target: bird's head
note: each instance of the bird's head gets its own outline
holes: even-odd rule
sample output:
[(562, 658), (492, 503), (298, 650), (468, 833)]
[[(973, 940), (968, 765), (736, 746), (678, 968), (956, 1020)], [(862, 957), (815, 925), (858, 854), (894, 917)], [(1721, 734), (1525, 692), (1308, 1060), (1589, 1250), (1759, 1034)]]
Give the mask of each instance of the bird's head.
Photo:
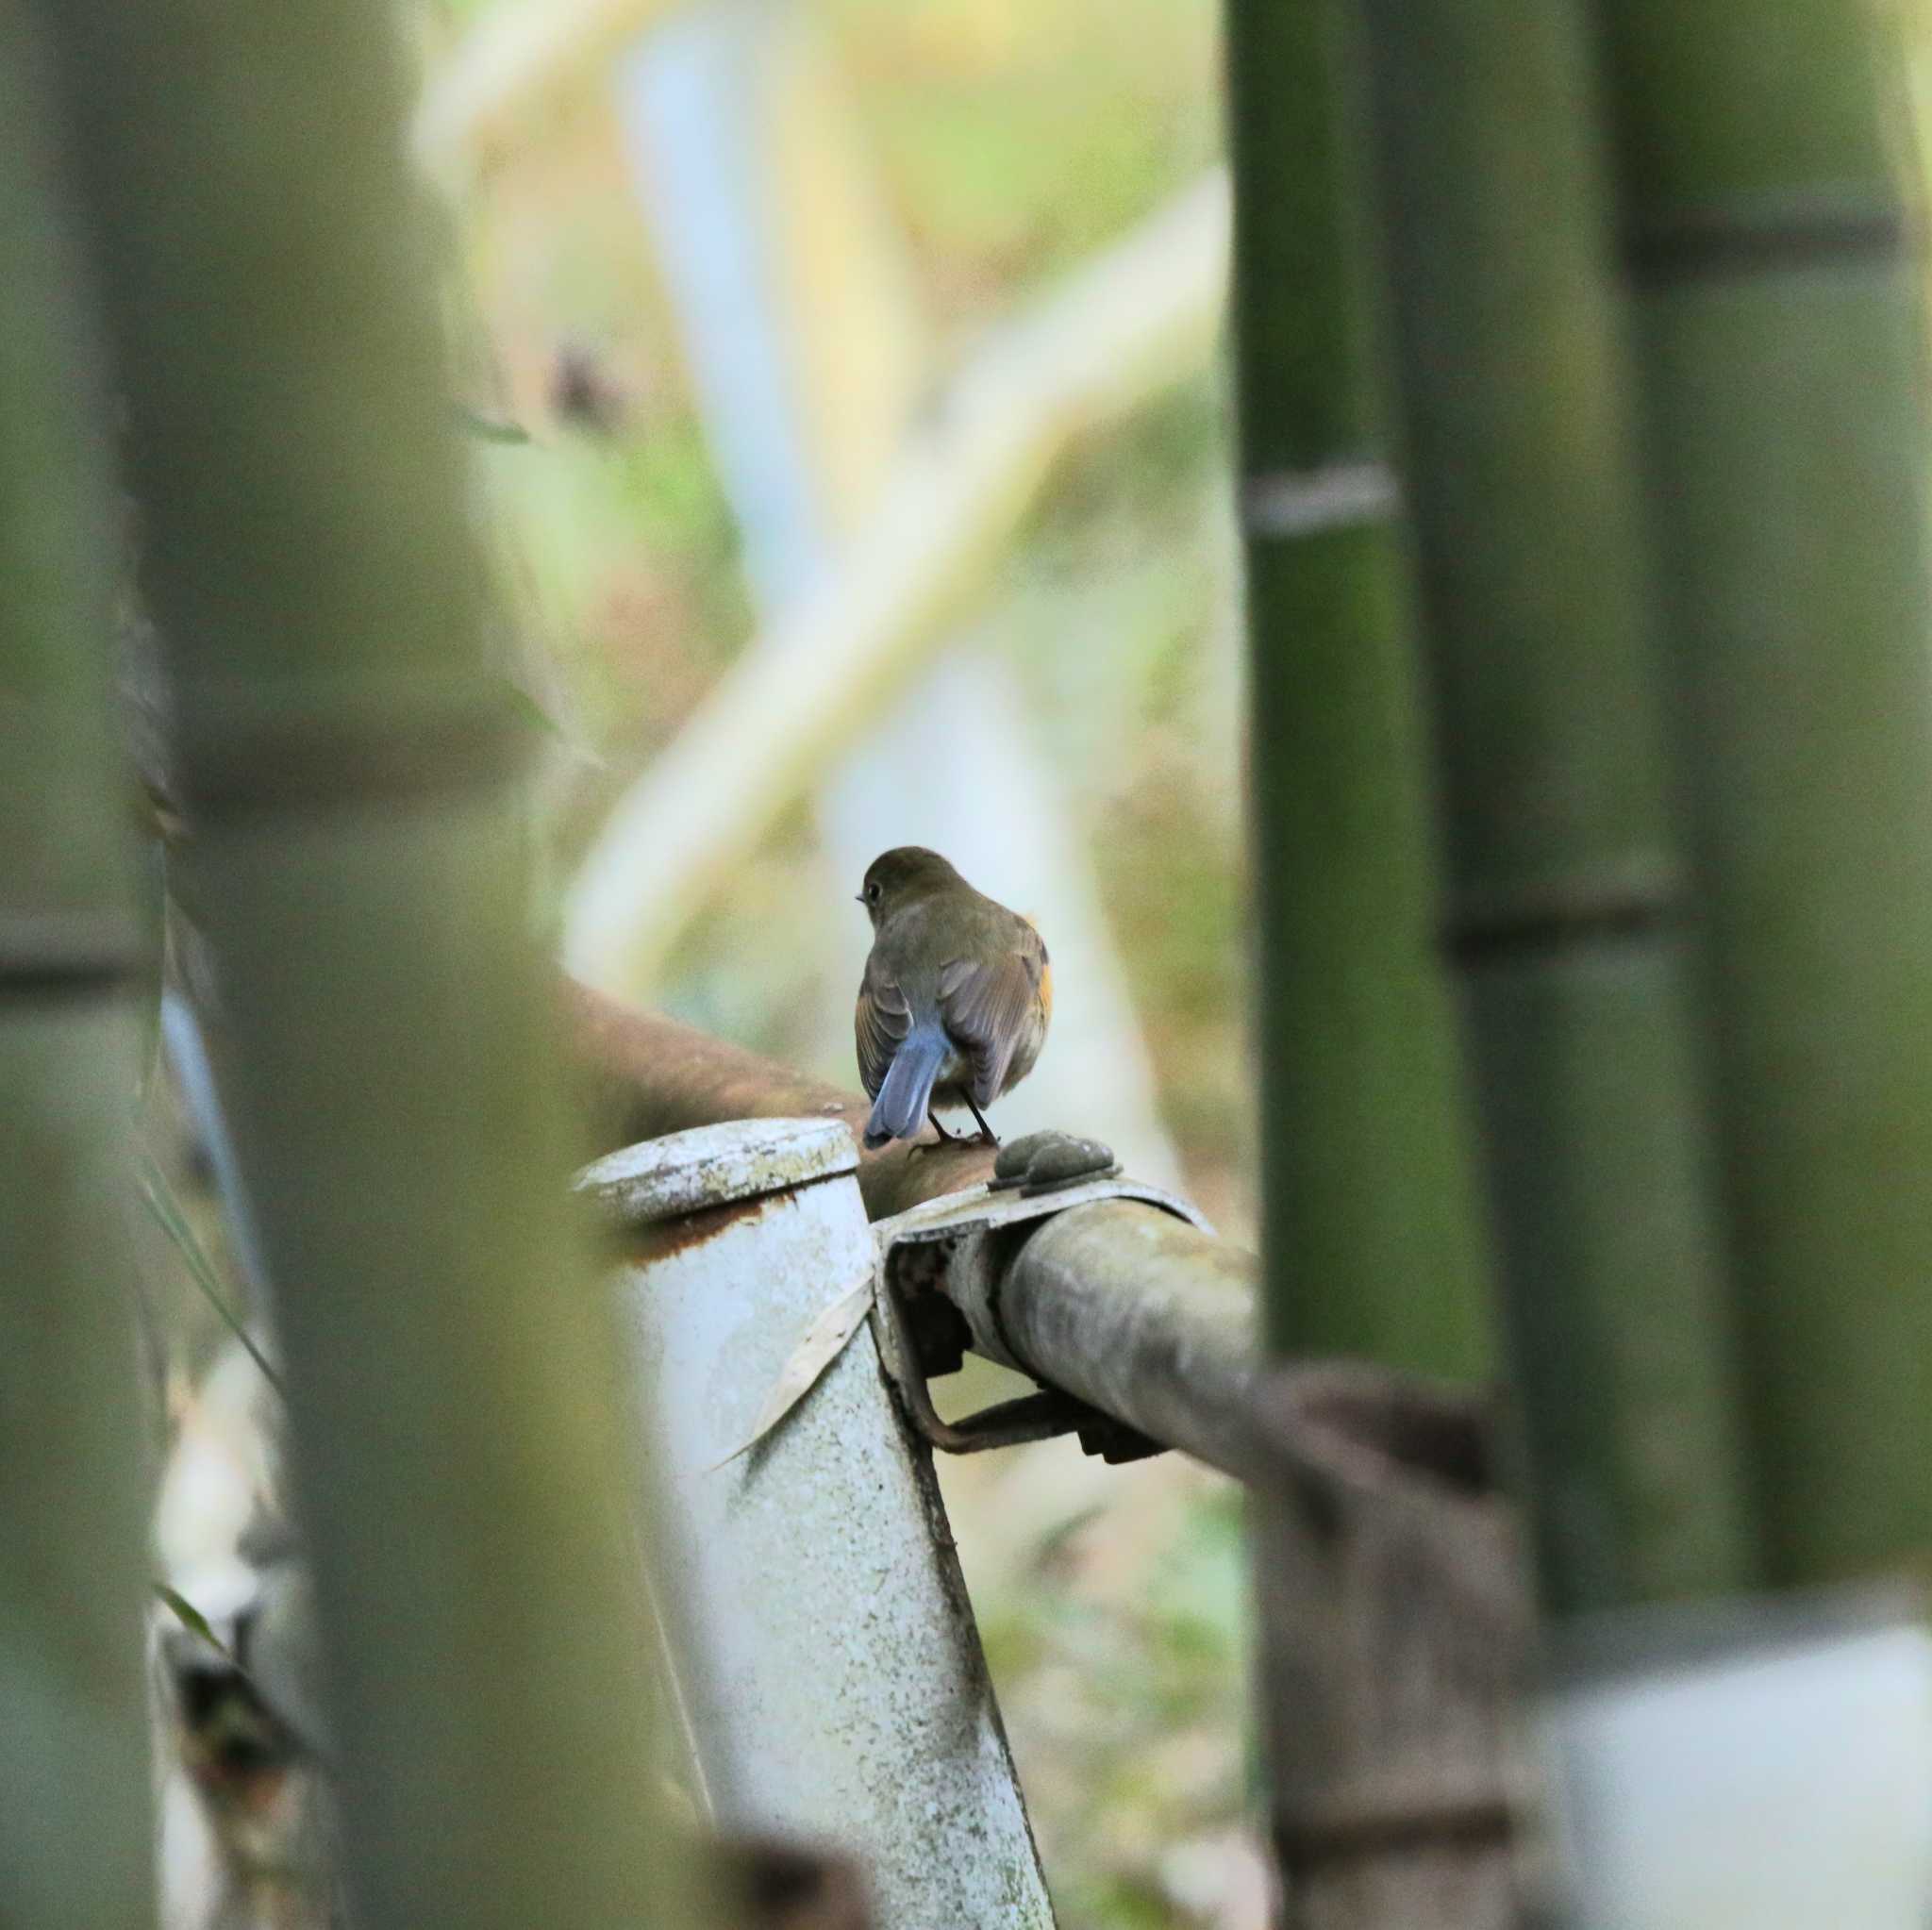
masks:
[(912, 900), (963, 881), (952, 864), (941, 855), (924, 847), (908, 846), (891, 849), (874, 860), (867, 872), (858, 896), (875, 930), (892, 911)]

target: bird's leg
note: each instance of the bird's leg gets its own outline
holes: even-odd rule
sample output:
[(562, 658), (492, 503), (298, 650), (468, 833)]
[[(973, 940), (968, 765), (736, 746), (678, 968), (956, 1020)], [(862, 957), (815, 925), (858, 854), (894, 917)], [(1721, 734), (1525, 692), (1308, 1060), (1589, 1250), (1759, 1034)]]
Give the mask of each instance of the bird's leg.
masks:
[(953, 1134), (941, 1124), (930, 1105), (926, 1115), (937, 1136), (937, 1143), (943, 1145), (960, 1142), (960, 1136)]
[(979, 1127), (981, 1137), (984, 1143), (996, 1147), (1000, 1144), (998, 1138), (992, 1131), (971, 1094), (964, 1095)]

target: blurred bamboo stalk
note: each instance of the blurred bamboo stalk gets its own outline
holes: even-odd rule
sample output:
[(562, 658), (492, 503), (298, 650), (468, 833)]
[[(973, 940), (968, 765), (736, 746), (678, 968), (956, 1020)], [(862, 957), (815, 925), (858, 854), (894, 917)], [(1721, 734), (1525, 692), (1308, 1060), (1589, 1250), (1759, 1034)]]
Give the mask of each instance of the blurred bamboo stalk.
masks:
[(115, 743), (110, 671), (119, 537), (107, 478), (86, 315), (57, 188), (43, 74), (28, 19), (13, 0), (0, 0), (0, 1922), (50, 1930), (148, 1930), (154, 1912), (148, 1716), (142, 1675), (144, 1573), (142, 1397), (136, 1367), (133, 1255), (125, 1239), (143, 953), (127, 846), (133, 803)]
[(1932, 1541), (1932, 716), (1922, 264), (1901, 183), (1900, 101), (1871, 9), (1848, 2), (1773, 8), (1726, 0), (1687, 10), (1653, 0), (1613, 0), (1603, 11), (1617, 112), (1626, 270), (1636, 300), (1648, 419), (1647, 458), (1669, 600), (1672, 685), (1689, 749), (1692, 837), (1708, 901), (1709, 1014), (1753, 1456), (1774, 1580), (1801, 1582), (1924, 1564)]
[(491, 662), (435, 313), (426, 223), (405, 176), (393, 12), (378, 0), (236, 10), (211, 0), (64, 1), (42, 10), (62, 61), (72, 149), (81, 163), (127, 411), (129, 476), (142, 509), (144, 585), (169, 656), (190, 890), (214, 963), (218, 1067), (270, 1275), (290, 1398), (290, 1464), (297, 1513), (312, 1556), (354, 1905), (367, 1930), (690, 1922), (679, 1862), (652, 1824), (644, 1639), (607, 1311), (574, 1240), (545, 969), (527, 940), (518, 726)]
[(1229, 129), (1236, 186), (1235, 319), (1253, 673), (1252, 772), (1260, 1008), (1265, 1341), (1277, 1365), (1268, 1383), (1298, 1447), (1295, 1471), (1257, 1489), (1250, 1517), (1258, 1593), (1271, 1822), (1295, 1930), (1515, 1930), (1522, 1907), (1511, 1761), (1529, 1630), (1507, 1523), (1477, 1427), (1379, 1369), (1337, 1374), (1335, 1403), (1317, 1391), (1327, 1375), (1289, 1362), (1319, 1348), (1474, 1376), (1490, 1364), (1486, 1264), (1446, 975), (1436, 950), (1431, 800), (1400, 491), (1386, 461), (1364, 191), (1368, 158), (1355, 147), (1360, 76), (1354, 9), (1340, 0), (1239, 0), (1228, 10)]
[(1533, 0), (1473, 8), (1455, 0), (1366, 0), (1364, 18), (1406, 451), (1437, 703), (1448, 879), (1446, 917), (1484, 1121), (1488, 1182), (1547, 1606), (1562, 1613), (1739, 1589), (1755, 1571), (1688, 942), (1689, 893), (1672, 821), (1661, 683), (1636, 491), (1629, 388), (1612, 285), (1608, 191), (1582, 8)]
[(673, 741), (617, 804), (577, 873), (565, 907), (565, 965), (590, 984), (611, 990), (652, 974), (694, 910), (819, 770), (897, 694), (942, 624), (965, 607), (1067, 442), (1077, 434), (1121, 418), (1207, 358), (1218, 326), (1226, 259), (1226, 186), (1217, 175), (1202, 181), (992, 339), (941, 397), (904, 451), (837, 568), (743, 652)]
[(498, 0), (498, 4), (467, 32), (418, 103), (411, 130), (412, 150), (420, 163), (450, 191), (460, 191), (481, 174), (536, 106), (578, 80), (589, 83), (616, 50), (682, 4), (685, 0)]
[(1395, 479), (1385, 465), (1357, 179), (1348, 124), (1355, 78), (1341, 9), (1320, 0), (1286, 7), (1243, 0), (1228, 9), (1229, 131), (1237, 190), (1235, 326), (1253, 674), (1252, 766), (1268, 1341), (1277, 1354), (1340, 1353), (1459, 1376), (1481, 1375), (1491, 1359), (1487, 1293), (1449, 997), (1436, 945), (1430, 807), (1407, 550)]

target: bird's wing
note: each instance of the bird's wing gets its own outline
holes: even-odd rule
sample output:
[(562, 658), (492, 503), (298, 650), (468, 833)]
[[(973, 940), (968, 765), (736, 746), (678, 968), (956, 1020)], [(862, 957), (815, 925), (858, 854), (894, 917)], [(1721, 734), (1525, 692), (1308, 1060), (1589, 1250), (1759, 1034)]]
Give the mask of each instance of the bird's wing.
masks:
[(862, 1084), (869, 1097), (876, 1098), (897, 1048), (912, 1028), (909, 1004), (895, 980), (874, 955), (869, 957), (858, 992), (856, 1012), (857, 1054)]
[(1021, 925), (1014, 948), (988, 958), (954, 960), (942, 969), (939, 983), (940, 1007), (945, 1028), (969, 1062), (974, 1103), (985, 1107), (1001, 1094), (1011, 1059), (1039, 1004), (1041, 979), (1046, 964), (1045, 947), (1030, 925)]

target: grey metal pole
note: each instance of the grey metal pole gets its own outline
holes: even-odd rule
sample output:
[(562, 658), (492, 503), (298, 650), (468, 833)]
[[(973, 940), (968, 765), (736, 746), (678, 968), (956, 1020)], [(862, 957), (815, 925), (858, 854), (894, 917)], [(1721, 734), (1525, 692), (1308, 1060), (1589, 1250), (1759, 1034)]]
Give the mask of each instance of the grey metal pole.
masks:
[[(672, 1135), (615, 1153), (587, 1170), (578, 1186), (622, 1227), (619, 1299), (655, 1492), (644, 1497), (659, 1607), (670, 1634), (700, 1799), (723, 1826), (836, 1842), (861, 1863), (880, 1926), (1001, 1925), (1004, 1930), (1051, 1930), (1053, 1915), (927, 1453), (897, 1411), (864, 1323), (877, 1251), (856, 1181), (858, 1150), (841, 1120), (744, 1120)], [(742, 1453), (803, 1330), (843, 1302), (858, 1332), (780, 1428)]]
[(1043, 1379), (1140, 1432), (1245, 1481), (1259, 1480), (1278, 1464), (1279, 1443), (1271, 1438), (1260, 1395), (1265, 1365), (1256, 1348), (1258, 1265), (1253, 1255), (1170, 1215), (1123, 1199), (1076, 1206), (1039, 1223), (1001, 1278), (997, 1295), (999, 1326), (1008, 1350)]

